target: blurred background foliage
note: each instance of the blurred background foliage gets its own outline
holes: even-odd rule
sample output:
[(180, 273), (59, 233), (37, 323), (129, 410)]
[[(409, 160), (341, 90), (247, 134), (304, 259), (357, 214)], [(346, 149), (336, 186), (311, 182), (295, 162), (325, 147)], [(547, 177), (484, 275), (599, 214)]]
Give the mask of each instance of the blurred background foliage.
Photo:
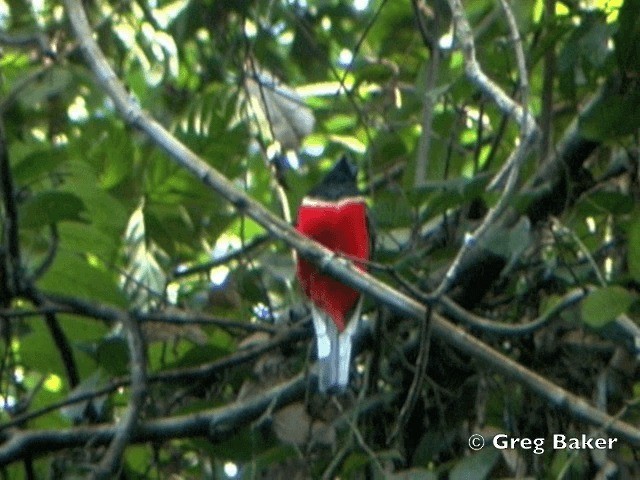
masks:
[[(425, 293), (435, 287), (456, 253), (463, 233), (474, 226), (499, 195), (484, 191), (491, 174), (498, 171), (518, 142), (519, 129), (465, 78), (462, 56), (456, 47), (446, 1), (329, 0), (92, 0), (84, 3), (101, 48), (134, 100), (213, 167), (276, 214), (291, 218), (302, 196), (343, 152), (358, 162), (377, 230), (376, 260), (388, 268), (375, 273), (398, 288), (399, 277)], [(242, 323), (280, 327), (300, 319), (301, 299), (295, 285), (292, 254), (284, 245), (264, 239), (264, 229), (238, 213), (120, 119), (85, 67), (60, 1), (0, 0), (0, 104), (18, 209), (22, 275), (43, 291), (145, 312), (204, 312)], [(525, 99), (542, 128), (543, 141), (523, 166), (523, 181), (530, 181), (559, 149), (563, 132), (576, 121), (580, 138), (594, 149), (580, 164), (582, 183), (568, 179), (558, 205), (539, 218), (529, 210), (538, 197), (523, 188), (512, 205), (531, 219), (495, 236), (484, 246), (501, 261), (498, 271), (472, 275), (483, 294), (456, 299), (476, 313), (508, 324), (532, 319), (553, 307), (570, 289), (591, 287), (595, 293), (535, 335), (505, 340), (480, 333), (487, 342), (566, 388), (593, 400), (598, 375), (612, 366), (610, 360), (620, 344), (599, 333), (621, 314), (637, 319), (637, 292), (640, 280), (640, 211), (638, 207), (638, 147), (640, 119), (640, 3), (636, 0), (519, 0), (512, 3), (527, 61), (530, 89)], [(391, 442), (388, 436), (413, 376), (414, 350), (396, 347), (416, 339), (417, 325), (397, 318), (375, 331), (380, 337), (358, 358), (352, 394), (339, 402), (314, 398), (273, 418), (270, 428), (245, 428), (218, 442), (195, 438), (128, 447), (121, 478), (318, 478), (322, 475), (356, 478), (588, 478), (612, 463), (621, 479), (637, 476), (637, 450), (624, 445), (603, 460), (584, 452), (470, 451), (464, 442), (474, 428), (526, 437), (587, 433), (587, 428), (438, 341), (434, 346), (426, 381), (408, 427)], [(33, 304), (19, 297), (3, 298), (3, 312), (22, 311), (25, 317), (4, 319), (0, 387), (4, 421), (68, 398), (72, 391), (92, 391), (127, 373), (127, 350), (121, 327), (62, 312), (57, 317), (72, 347), (81, 382), (72, 389), (61, 357)], [(144, 417), (155, 418), (228, 404), (258, 384), (270, 384), (308, 366), (313, 357), (307, 340), (292, 342), (258, 365), (239, 365), (204, 383), (152, 383)], [(208, 325), (145, 324), (150, 373), (200, 365), (235, 353), (246, 341), (247, 332)], [(500, 3), (494, 0), (465, 2), (482, 68), (503, 90), (522, 100), (513, 45)], [(636, 360), (628, 353), (609, 388), (608, 411), (638, 422)], [(36, 459), (37, 478), (73, 478), (91, 458), (80, 451), (66, 451)], [(63, 428), (87, 421), (86, 404), (76, 404), (34, 417), (21, 428)], [(395, 392), (395, 399), (349, 426), (333, 427), (341, 410), (379, 392)], [(127, 388), (93, 399), (93, 421), (111, 421), (127, 405)], [(420, 141), (430, 139), (424, 181), (416, 180)], [(2, 468), (4, 478), (25, 478), (23, 466), (14, 464)], [(367, 384), (365, 372), (375, 363), (375, 382)], [(578, 112), (595, 97), (597, 103), (578, 120)], [(596, 96), (606, 86), (611, 94)]]

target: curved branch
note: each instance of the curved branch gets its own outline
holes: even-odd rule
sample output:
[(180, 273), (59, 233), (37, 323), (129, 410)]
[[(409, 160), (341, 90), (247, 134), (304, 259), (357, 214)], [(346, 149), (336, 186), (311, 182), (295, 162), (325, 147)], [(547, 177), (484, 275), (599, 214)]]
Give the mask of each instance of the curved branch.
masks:
[(142, 407), (146, 394), (146, 361), (144, 343), (139, 324), (130, 315), (123, 315), (121, 320), (127, 332), (127, 340), (130, 358), (131, 372), (131, 387), (129, 403), (126, 411), (116, 428), (111, 442), (98, 467), (93, 473), (93, 477), (97, 479), (104, 479), (111, 478), (116, 472), (120, 465), (123, 452), (133, 436), (138, 419), (138, 415)]
[(552, 319), (587, 296), (588, 291), (581, 289), (575, 289), (566, 294), (557, 304), (534, 320), (521, 324), (509, 324), (502, 322), (493, 321), (479, 316), (471, 312), (466, 310), (448, 297), (442, 297), (441, 302), (444, 312), (454, 318), (458, 321), (467, 325), (476, 330), (486, 333), (505, 336), (523, 336), (531, 334), (548, 324)]

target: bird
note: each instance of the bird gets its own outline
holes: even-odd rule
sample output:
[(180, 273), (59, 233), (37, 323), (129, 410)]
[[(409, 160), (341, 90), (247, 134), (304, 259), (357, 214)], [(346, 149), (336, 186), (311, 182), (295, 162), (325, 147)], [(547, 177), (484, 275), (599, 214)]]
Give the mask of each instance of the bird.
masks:
[[(364, 272), (373, 252), (366, 201), (357, 188), (357, 168), (343, 155), (321, 181), (304, 197), (298, 210), (296, 228), (298, 232), (320, 243), (334, 252), (356, 262), (356, 267)], [(363, 300), (360, 292), (323, 273), (314, 265), (302, 258), (298, 258), (296, 272), (297, 278), (310, 304), (316, 341), (318, 364), (318, 388), (321, 393), (343, 393), (348, 385), (351, 359), (352, 341), (359, 324)]]

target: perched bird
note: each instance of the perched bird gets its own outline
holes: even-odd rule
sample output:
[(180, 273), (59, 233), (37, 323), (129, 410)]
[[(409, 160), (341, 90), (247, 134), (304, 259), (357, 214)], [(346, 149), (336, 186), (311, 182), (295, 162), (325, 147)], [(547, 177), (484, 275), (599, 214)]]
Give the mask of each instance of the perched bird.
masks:
[[(365, 271), (365, 263), (371, 257), (371, 245), (366, 203), (357, 188), (356, 179), (357, 169), (343, 156), (320, 183), (311, 190), (299, 207), (296, 227), (299, 232), (351, 260), (361, 260), (357, 267)], [(358, 291), (319, 271), (317, 267), (300, 257), (297, 266), (297, 276), (304, 292), (310, 301), (315, 332), (318, 358), (319, 390), (323, 392), (338, 392), (344, 390), (349, 379), (352, 339), (358, 325), (362, 304), (362, 296)]]

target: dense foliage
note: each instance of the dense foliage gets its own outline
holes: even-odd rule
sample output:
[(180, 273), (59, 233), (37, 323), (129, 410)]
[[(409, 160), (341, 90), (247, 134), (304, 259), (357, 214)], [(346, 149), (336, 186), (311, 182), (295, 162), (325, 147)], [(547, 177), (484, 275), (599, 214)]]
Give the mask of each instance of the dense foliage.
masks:
[[(637, 478), (640, 441), (638, 289), (640, 285), (640, 151), (640, 0), (397, 1), (279, 0), (91, 0), (83, 5), (106, 66), (92, 63), (98, 56), (78, 27), (78, 2), (0, 0), (0, 185), (2, 189), (0, 264), (0, 399), (0, 474), (5, 478), (76, 478), (92, 473), (105, 478), (495, 478)], [(375, 260), (367, 270), (394, 290), (371, 282), (349, 390), (343, 396), (321, 396), (316, 391), (311, 326), (295, 276), (294, 240), (249, 201), (232, 199), (213, 175), (195, 174), (173, 137), (275, 216), (291, 223), (302, 196), (344, 152), (358, 164), (376, 230)], [(553, 434), (619, 438), (612, 450), (552, 449)], [(543, 453), (526, 447), (494, 448), (492, 437), (546, 439)], [(430, 308), (406, 313), (399, 291)], [(488, 445), (477, 452), (468, 445), (471, 434), (482, 434)], [(149, 117), (167, 130), (151, 131)]]

